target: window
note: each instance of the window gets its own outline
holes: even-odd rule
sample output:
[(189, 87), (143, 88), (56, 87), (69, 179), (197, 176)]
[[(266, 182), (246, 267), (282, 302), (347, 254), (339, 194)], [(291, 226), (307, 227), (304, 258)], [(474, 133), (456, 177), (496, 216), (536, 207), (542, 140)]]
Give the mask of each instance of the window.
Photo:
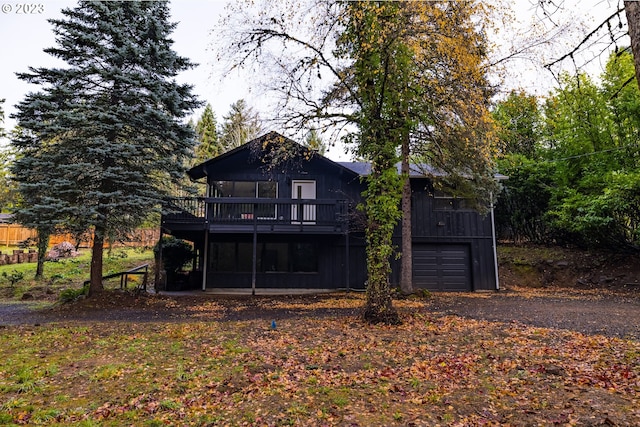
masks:
[(318, 266), (317, 245), (309, 243), (295, 243), (291, 245), (292, 247), (292, 272), (318, 272)]
[(260, 252), (258, 259), (258, 263), (257, 267), (259, 272), (289, 272), (289, 267), (288, 244), (284, 243), (265, 243), (260, 245), (259, 244)]
[(458, 198), (450, 194), (444, 192), (440, 190), (435, 190), (433, 195), (434, 201), (434, 210), (449, 210), (468, 209), (466, 200), (462, 198)]
[[(277, 183), (269, 181), (215, 181), (210, 188), (210, 194), (214, 197), (221, 198), (228, 197), (277, 199)], [(214, 218), (221, 218), (253, 219), (254, 214), (261, 218), (276, 218), (276, 205), (271, 203), (258, 204), (256, 212), (254, 212), (254, 203), (247, 204), (216, 204), (214, 207)]]
[(433, 195), (434, 199), (434, 210), (454, 210), (454, 198), (450, 195), (439, 190), (435, 190)]
[[(257, 262), (256, 267), (258, 272), (265, 273), (287, 272), (302, 273), (318, 273), (318, 246), (313, 243), (268, 243), (258, 243), (256, 250)], [(210, 244), (210, 260), (209, 265), (212, 271), (219, 272), (231, 272), (248, 273), (252, 272), (253, 250), (253, 244), (246, 242), (215, 242)]]
[(252, 198), (256, 197), (256, 184), (258, 183), (252, 182), (233, 182), (233, 191), (231, 197), (235, 197)]
[[(277, 198), (277, 184), (274, 182), (264, 181), (256, 182), (256, 197), (261, 198), (273, 199)], [(259, 204), (257, 207), (257, 211), (256, 213), (259, 218), (276, 218), (276, 204)]]
[(241, 272), (252, 272), (253, 247), (253, 243), (237, 243), (238, 249), (237, 254), (237, 267), (236, 271)]
[(257, 188), (256, 193), (256, 197), (261, 198), (277, 198), (277, 185), (275, 182), (265, 181), (256, 181)]
[(216, 181), (211, 185), (210, 194), (214, 197), (229, 197), (258, 198), (268, 198), (272, 199), (277, 197), (277, 183), (270, 181)]
[(211, 245), (210, 266), (214, 271), (225, 272), (230, 272), (235, 271), (235, 243), (217, 243)]

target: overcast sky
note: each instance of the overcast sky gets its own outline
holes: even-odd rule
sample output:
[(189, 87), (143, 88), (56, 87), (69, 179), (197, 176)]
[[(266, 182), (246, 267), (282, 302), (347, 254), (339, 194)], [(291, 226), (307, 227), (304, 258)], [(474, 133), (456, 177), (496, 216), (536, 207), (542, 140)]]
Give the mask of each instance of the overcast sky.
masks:
[[(226, 114), (231, 104), (241, 98), (258, 110), (263, 118), (268, 118), (269, 112), (263, 110), (266, 103), (261, 102), (260, 89), (251, 87), (251, 76), (232, 75), (221, 82), (219, 76), (220, 70), (214, 59), (215, 55), (210, 49), (210, 30), (214, 28), (224, 10), (226, 0), (175, 0), (171, 3), (172, 19), (178, 25), (172, 36), (175, 42), (174, 49), (180, 54), (199, 64), (197, 68), (183, 73), (180, 77), (180, 82), (187, 82), (195, 86), (194, 92), (204, 101), (212, 103), (218, 122)], [(28, 71), (29, 66), (39, 67), (56, 65), (52, 57), (44, 53), (42, 49), (54, 46), (54, 39), (48, 19), (61, 17), (60, 9), (76, 6), (77, 2), (69, 0), (42, 0), (37, 3), (20, 3), (0, 0), (0, 99), (5, 97), (5, 129), (11, 129), (16, 123), (7, 117), (16, 110), (12, 107), (21, 100), (26, 93), (38, 89), (17, 79), (14, 73)], [(618, 4), (617, 0), (563, 0), (567, 9), (564, 19), (574, 19), (570, 16), (580, 16), (585, 28), (576, 28), (575, 33), (592, 28), (597, 20), (601, 19)], [(520, 64), (514, 78), (507, 82), (511, 86), (521, 86), (534, 93), (542, 95), (554, 84), (551, 76), (543, 71)], [(510, 3), (517, 5), (519, 18), (528, 25), (534, 18), (530, 0), (516, 0)], [(332, 159), (345, 160), (343, 151), (334, 149), (327, 154)], [(20, 10), (20, 5), (28, 5), (30, 13), (17, 13), (26, 11), (24, 7)], [(567, 47), (557, 47), (561, 50)]]
[[(174, 49), (182, 56), (186, 57), (199, 64), (196, 68), (182, 73), (179, 77), (180, 81), (194, 85), (194, 91), (204, 102), (211, 102), (219, 122), (228, 111), (231, 104), (239, 99), (243, 98), (251, 105), (258, 102), (254, 99), (256, 91), (251, 88), (246, 77), (232, 76), (220, 82), (220, 70), (215, 67), (214, 55), (211, 51), (209, 34), (223, 12), (226, 1), (220, 0), (175, 0), (171, 3), (172, 21), (179, 23), (172, 35), (174, 42)], [(16, 3), (4, 3), (0, 0), (0, 8), (11, 6), (12, 12), (6, 13), (0, 10), (0, 91), (0, 99), (5, 98), (5, 129), (12, 129), (16, 122), (7, 117), (16, 110), (12, 107), (22, 100), (25, 94), (38, 88), (18, 79), (14, 73), (28, 71), (28, 67), (56, 66), (56, 60), (42, 50), (54, 46), (55, 42), (51, 24), (46, 20), (63, 17), (60, 12), (63, 8), (74, 7), (78, 2), (71, 0), (47, 0), (36, 4), (45, 6), (30, 14), (16, 13)], [(61, 61), (58, 65), (64, 65)]]
[[(221, 84), (213, 69), (213, 54), (208, 50), (209, 40), (209, 32), (216, 24), (227, 2), (220, 0), (178, 0), (171, 3), (172, 20), (179, 23), (172, 36), (175, 42), (174, 49), (180, 54), (199, 64), (196, 68), (181, 74), (180, 80), (195, 85), (195, 91), (203, 100), (212, 102), (219, 119), (225, 113), (232, 102), (243, 97), (250, 101), (251, 93), (241, 79), (228, 80)], [(4, 107), (6, 112), (16, 111), (12, 107), (20, 101), (26, 92), (34, 90), (35, 86), (23, 82), (16, 77), (14, 73), (28, 71), (29, 66), (39, 67), (54, 65), (56, 60), (44, 53), (43, 49), (54, 46), (55, 42), (51, 26), (46, 20), (63, 17), (60, 12), (63, 8), (74, 7), (78, 2), (70, 0), (46, 0), (38, 4), (42, 4), (44, 11), (30, 14), (16, 13), (16, 3), (4, 3), (0, 0), (0, 6), (12, 7), (14, 11), (0, 14), (0, 98), (7, 98)], [(13, 127), (13, 122), (8, 121), (6, 128)]]

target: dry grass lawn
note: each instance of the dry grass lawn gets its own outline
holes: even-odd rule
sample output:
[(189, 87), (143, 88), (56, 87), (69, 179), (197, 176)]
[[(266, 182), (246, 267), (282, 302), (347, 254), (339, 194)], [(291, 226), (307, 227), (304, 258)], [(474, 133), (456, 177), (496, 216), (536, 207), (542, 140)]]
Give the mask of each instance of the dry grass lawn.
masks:
[[(50, 323), (39, 326), (4, 326), (0, 330), (0, 425), (135, 426), (246, 426), (526, 426), (537, 425), (594, 426), (601, 425), (640, 426), (640, 342), (508, 323), (480, 321), (430, 312), (422, 300), (397, 300), (405, 323), (395, 327), (365, 325), (355, 315), (291, 316), (277, 322), (275, 331), (265, 318), (217, 322), (215, 312), (224, 308), (206, 300), (192, 310), (208, 313), (207, 320), (134, 322), (84, 322)], [(341, 296), (319, 300), (320, 308), (359, 308), (363, 296)], [(281, 302), (282, 309), (300, 309), (286, 299)]]

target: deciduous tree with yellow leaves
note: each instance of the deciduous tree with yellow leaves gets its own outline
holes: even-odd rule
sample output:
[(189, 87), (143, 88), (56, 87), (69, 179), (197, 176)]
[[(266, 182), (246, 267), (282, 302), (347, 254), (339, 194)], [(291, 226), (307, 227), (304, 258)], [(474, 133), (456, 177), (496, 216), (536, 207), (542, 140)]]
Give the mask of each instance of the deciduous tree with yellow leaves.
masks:
[[(372, 166), (365, 193), (368, 283), (365, 319), (372, 322), (398, 323), (399, 319), (391, 301), (390, 260), (395, 250), (391, 239), (394, 229), (404, 212), (402, 255), (405, 261), (403, 291), (411, 292), (410, 189), (408, 185), (409, 163), (428, 163), (441, 171), (438, 175), (453, 190), (483, 201), (495, 188), (491, 176), (492, 122), (487, 108), (490, 91), (484, 73), (483, 63), (486, 53), (486, 43), (482, 30), (484, 7), (478, 2), (365, 1), (337, 2), (319, 1), (276, 11), (263, 9), (261, 14), (252, 20), (243, 17), (246, 26), (228, 40), (238, 55), (232, 63), (235, 67), (263, 61), (279, 69), (271, 85), (282, 94), (283, 122), (297, 129), (313, 123), (342, 130), (341, 137), (351, 145), (357, 155), (370, 161)], [(295, 23), (304, 21), (314, 24), (305, 35)], [(403, 173), (399, 175), (396, 164), (402, 159)], [(278, 47), (279, 56), (274, 56), (270, 46)]]

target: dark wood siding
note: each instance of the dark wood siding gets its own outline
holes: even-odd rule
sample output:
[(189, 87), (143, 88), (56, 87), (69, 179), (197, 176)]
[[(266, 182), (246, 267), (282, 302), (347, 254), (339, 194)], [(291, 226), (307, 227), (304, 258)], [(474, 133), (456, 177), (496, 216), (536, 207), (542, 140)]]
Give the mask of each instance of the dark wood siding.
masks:
[[(301, 224), (298, 230), (270, 222), (257, 224), (247, 221), (210, 221), (193, 224), (180, 223), (164, 229), (172, 234), (192, 240), (203, 254), (205, 230), (209, 231), (209, 242), (243, 242), (242, 258), (245, 262), (242, 271), (207, 271), (207, 287), (251, 288), (252, 274), (246, 267), (247, 245), (252, 243), (255, 230), (259, 241), (292, 245), (296, 243), (312, 242), (317, 245), (317, 272), (283, 271), (263, 271), (256, 274), (256, 288), (364, 289), (366, 281), (366, 253), (361, 219), (349, 222), (349, 251), (346, 247), (344, 209), (333, 211), (331, 216), (340, 217), (340, 226), (325, 230), (324, 224)], [(482, 216), (470, 209), (465, 209), (457, 202), (449, 206), (440, 199), (435, 203), (430, 179), (413, 177), (411, 181), (412, 193), (412, 243), (414, 247), (414, 277), (416, 286), (436, 290), (491, 290), (496, 288), (495, 268), (490, 215)], [(292, 182), (298, 180), (315, 181), (317, 202), (334, 201), (344, 207), (346, 199), (352, 209), (361, 201), (361, 194), (364, 187), (357, 173), (320, 156), (314, 156), (309, 160), (301, 159), (268, 171), (247, 145), (194, 168), (194, 178), (202, 179), (206, 177), (209, 184), (218, 181), (271, 181), (277, 183), (277, 198), (292, 199)], [(399, 274), (399, 261), (393, 258), (391, 282), (397, 285)], [(394, 235), (394, 244), (400, 247), (400, 230), (398, 226)], [(291, 201), (282, 200), (282, 204), (289, 203), (286, 212), (292, 212)], [(287, 222), (286, 214), (281, 220)]]
[(256, 181), (267, 180), (277, 182), (278, 186), (278, 198), (292, 198), (292, 180), (311, 180), (316, 181), (316, 199), (343, 199), (352, 200), (357, 203), (360, 199), (361, 185), (358, 177), (353, 173), (325, 159), (318, 157), (313, 157), (309, 160), (302, 160), (286, 170), (267, 170), (259, 160), (253, 158), (249, 150), (236, 152), (233, 156), (222, 159), (218, 162), (210, 164), (206, 169), (207, 179), (209, 183), (216, 181)]
[(438, 210), (435, 206), (434, 199), (431, 194), (429, 181), (425, 179), (414, 179), (412, 183), (412, 235), (422, 237), (450, 237), (473, 238), (491, 237), (491, 224), (489, 215), (481, 215), (474, 210), (466, 209)]
[[(442, 290), (447, 287), (460, 290), (496, 290), (496, 282), (490, 214), (484, 215), (469, 209), (456, 209), (440, 210), (436, 209), (429, 179), (412, 179), (412, 238), (414, 250), (417, 249), (417, 261), (415, 250), (413, 263), (419, 272), (414, 271), (414, 286), (431, 289), (427, 283), (428, 280), (434, 281), (433, 290)], [(448, 262), (444, 254), (452, 251), (457, 252), (466, 251), (466, 260), (464, 267), (467, 281), (462, 282), (459, 274), (463, 268), (460, 264), (447, 273), (449, 267), (445, 267)], [(400, 261), (393, 261), (392, 284), (398, 284)], [(424, 258), (427, 252), (419, 252), (425, 248), (435, 252), (431, 261)], [(399, 248), (401, 244), (400, 229), (397, 228), (394, 242)], [(444, 282), (453, 281), (458, 274), (458, 284)], [(433, 266), (428, 267), (429, 261)], [(440, 277), (439, 281), (434, 278)], [(443, 279), (448, 275), (448, 279)]]
[[(363, 289), (366, 278), (366, 270), (363, 262), (365, 258), (363, 245), (356, 243), (349, 247), (349, 279), (347, 283), (347, 262), (345, 246), (345, 236), (300, 236), (278, 235), (258, 235), (258, 243), (288, 243), (292, 242), (313, 243), (317, 245), (318, 271), (305, 273), (293, 272), (258, 272), (256, 276), (256, 288), (323, 289)], [(252, 272), (244, 271), (228, 272), (208, 270), (207, 287), (214, 288), (251, 288), (252, 280)], [(228, 235), (216, 235), (212, 234), (209, 242), (252, 244), (250, 236)]]
[[(364, 290), (367, 278), (366, 259), (366, 250), (364, 241), (364, 237), (362, 233), (355, 233), (349, 236), (349, 284), (348, 288), (354, 290)], [(335, 262), (331, 267), (334, 271), (334, 283), (340, 283), (339, 288), (345, 289), (346, 277), (347, 273), (344, 269), (346, 265), (345, 260), (346, 255), (345, 246), (345, 240), (343, 236), (338, 242), (338, 245), (333, 248)]]
[[(206, 174), (209, 184), (218, 181), (258, 181), (269, 180), (278, 183), (278, 198), (287, 199), (292, 198), (292, 182), (297, 180), (316, 181), (316, 199), (345, 199), (354, 206), (359, 202), (362, 188), (359, 178), (356, 174), (326, 159), (317, 157), (292, 163), (282, 170), (267, 171), (260, 162), (252, 156), (249, 149), (236, 153), (206, 166)], [(318, 271), (314, 273), (276, 272), (258, 272), (256, 276), (256, 288), (293, 288), (328, 289), (363, 289), (366, 277), (364, 246), (355, 239), (350, 242), (348, 261), (345, 245), (346, 240), (344, 234), (335, 234), (331, 235), (300, 233), (295, 235), (289, 234), (284, 230), (267, 230), (259, 229), (258, 242), (312, 242), (318, 246)], [(223, 272), (209, 270), (206, 286), (220, 288), (250, 288), (252, 279), (251, 272)], [(253, 227), (249, 226), (242, 229), (235, 229), (225, 224), (220, 231), (211, 228), (210, 241), (252, 243)]]

